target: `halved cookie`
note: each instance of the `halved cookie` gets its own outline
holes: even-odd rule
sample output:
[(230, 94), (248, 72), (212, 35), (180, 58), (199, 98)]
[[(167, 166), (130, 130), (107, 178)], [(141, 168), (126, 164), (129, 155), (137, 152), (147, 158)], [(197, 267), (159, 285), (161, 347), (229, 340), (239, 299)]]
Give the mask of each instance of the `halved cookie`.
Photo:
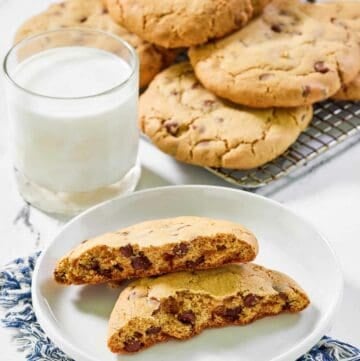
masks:
[(300, 312), (308, 306), (309, 298), (297, 283), (284, 274), (253, 264), (229, 265), (216, 269), (203, 271), (174, 273), (153, 279), (143, 279), (133, 282), (123, 290), (110, 317), (108, 343), (110, 350), (115, 353), (127, 353), (136, 352), (155, 344), (171, 339), (187, 339), (201, 333), (204, 329), (232, 325), (245, 325), (266, 316), (275, 315), (285, 312)]
[(136, 50), (138, 54), (140, 62), (140, 86), (144, 87), (152, 80), (154, 76), (164, 68), (172, 63), (176, 57), (176, 53), (156, 46), (145, 41), (114, 22), (108, 13), (103, 1), (99, 0), (66, 0), (64, 2), (53, 4), (45, 11), (29, 19), (19, 28), (15, 37), (16, 42), (28, 37), (45, 31), (75, 27), (85, 27), (105, 31), (118, 36), (130, 43)]
[(232, 103), (216, 96), (202, 86), (196, 78), (190, 63), (181, 63), (168, 68), (156, 77), (147, 90), (141, 97), (139, 123), (141, 129), (159, 149), (181, 161), (201, 166), (230, 168), (237, 169), (251, 169), (262, 165), (276, 158), (286, 151), (296, 140), (300, 134), (308, 125), (312, 118), (312, 107), (256, 109), (249, 108)]
[(219, 96), (240, 104), (258, 108), (277, 107), (293, 107), (312, 104), (333, 96), (343, 85), (352, 81), (360, 71), (360, 51), (356, 37), (350, 29), (314, 16), (299, 0), (275, 0), (268, 5), (260, 16), (243, 29), (223, 39), (190, 49), (189, 56), (197, 76), (205, 87)]
[(118, 281), (133, 278), (158, 275), (183, 270), (213, 268), (230, 262), (248, 262), (253, 260), (258, 252), (258, 245), (257, 240), (251, 232), (238, 224), (226, 221), (191, 216), (148, 221), (85, 241), (60, 260), (55, 269), (54, 276), (56, 281), (63, 284), (94, 284), (111, 281)]

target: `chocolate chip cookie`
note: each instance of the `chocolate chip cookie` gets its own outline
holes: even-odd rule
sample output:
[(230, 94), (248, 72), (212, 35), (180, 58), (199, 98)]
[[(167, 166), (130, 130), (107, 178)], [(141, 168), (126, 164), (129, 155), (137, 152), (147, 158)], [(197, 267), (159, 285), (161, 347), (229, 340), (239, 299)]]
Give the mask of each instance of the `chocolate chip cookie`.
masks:
[[(360, 2), (356, 1), (335, 1), (337, 2), (308, 4), (305, 7), (308, 13), (321, 19), (343, 27), (348, 30), (354, 33), (360, 45)], [(343, 85), (340, 91), (331, 97), (337, 100), (360, 100), (360, 73), (352, 82)]]
[(205, 43), (210, 39), (219, 38), (244, 26), (255, 14), (259, 13), (269, 0), (205, 0), (201, 1), (181, 0), (154, 1), (144, 0), (106, 0), (109, 11), (113, 18), (128, 29), (141, 37), (153, 43), (169, 48), (187, 47)]
[(105, 6), (101, 0), (67, 0), (65, 2), (54, 4), (42, 13), (35, 16), (26, 21), (18, 30), (15, 38), (16, 42), (21, 40), (29, 36), (46, 31), (62, 28), (79, 27), (86, 27), (105, 31), (119, 36), (131, 44), (136, 50), (139, 56), (140, 62), (140, 86), (144, 87), (152, 80), (154, 76), (175, 60), (176, 53), (153, 45), (141, 39), (113, 21), (110, 16)]
[(243, 265), (228, 265), (212, 270), (176, 273), (162, 276), (154, 279), (143, 279), (132, 283), (122, 291), (110, 318), (108, 345), (111, 351), (115, 353), (133, 353), (158, 343), (171, 339), (185, 340), (201, 333), (204, 329), (232, 325), (245, 325), (264, 317), (288, 312), (295, 313), (304, 310), (309, 304), (309, 298), (297, 283), (284, 274), (253, 264)]
[(178, 217), (176, 218), (147, 221), (118, 231), (102, 235), (84, 242), (74, 249), (57, 264), (54, 275), (57, 282), (64, 284), (94, 284), (111, 281), (120, 281), (125, 279), (158, 275), (181, 270), (202, 269), (213, 268), (230, 262), (248, 262), (253, 260), (258, 252), (258, 245), (255, 236), (241, 225), (230, 222), (198, 217)]
[(190, 49), (189, 55), (196, 74), (204, 86), (218, 95), (240, 104), (259, 108), (270, 107), (290, 107), (312, 104), (330, 97), (340, 90), (343, 84), (351, 82), (360, 71), (360, 50), (357, 40), (352, 31), (338, 24), (327, 21), (323, 21), (304, 8), (304, 4), (296, 0), (275, 0), (266, 7), (260, 17), (241, 30), (221, 40)]
[(305, 129), (312, 118), (312, 106), (293, 108), (251, 109), (223, 100), (204, 88), (195, 77), (192, 67), (189, 63), (180, 63), (167, 69), (157, 76), (140, 99), (140, 114), (139, 121), (141, 130), (163, 151), (181, 161), (202, 166), (231, 168), (238, 169), (251, 169), (262, 165), (281, 155), (291, 144), (295, 142), (301, 131)]

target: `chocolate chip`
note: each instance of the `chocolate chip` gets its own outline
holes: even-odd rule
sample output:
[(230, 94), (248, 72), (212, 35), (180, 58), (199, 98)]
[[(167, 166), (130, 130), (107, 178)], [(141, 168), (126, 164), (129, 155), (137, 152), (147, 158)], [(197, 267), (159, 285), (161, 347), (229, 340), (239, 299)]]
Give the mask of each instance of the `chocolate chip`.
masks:
[(171, 263), (173, 262), (173, 260), (175, 257), (173, 254), (165, 253), (163, 254), (163, 258), (166, 262)]
[(134, 255), (133, 247), (129, 244), (128, 245), (121, 247), (120, 250), (121, 254), (125, 257), (129, 258)]
[(271, 27), (271, 29), (273, 32), (280, 33), (282, 32), (282, 28), (280, 24), (273, 24)]
[(152, 326), (145, 331), (147, 335), (153, 335), (157, 334), (161, 332), (161, 327)]
[(311, 87), (307, 85), (303, 87), (303, 91), (302, 93), (303, 97), (306, 97), (310, 95), (311, 91)]
[(217, 245), (216, 247), (217, 251), (222, 251), (227, 249), (228, 248), (224, 245)]
[(196, 318), (194, 312), (190, 310), (188, 311), (186, 311), (179, 314), (178, 317), (177, 317), (179, 321), (185, 324), (187, 324), (194, 325), (195, 323)]
[(176, 245), (173, 249), (173, 254), (177, 257), (182, 257), (186, 255), (188, 253), (189, 249), (188, 245), (185, 243), (183, 242), (178, 245)]
[(81, 264), (81, 266), (87, 269), (90, 269), (96, 271), (94, 272), (99, 272), (100, 270), (100, 264), (98, 260), (94, 258), (92, 258), (85, 264)]
[(124, 343), (124, 347), (125, 351), (130, 352), (136, 352), (140, 350), (143, 346), (143, 342), (142, 344), (139, 340), (129, 340), (125, 342)]
[(101, 269), (101, 267), (98, 271), (98, 273), (102, 276), (107, 278), (111, 278), (112, 274), (112, 270), (110, 269)]
[(214, 310), (214, 314), (223, 318), (230, 322), (234, 322), (234, 321), (238, 320), (240, 314), (242, 310), (242, 307), (238, 306), (239, 307), (230, 308), (226, 308), (223, 306), (221, 306)]
[(315, 63), (314, 66), (315, 71), (319, 72), (320, 73), (324, 74), (330, 71), (330, 70), (325, 64), (323, 61), (319, 61)]
[(144, 335), (143, 334), (137, 331), (134, 332), (134, 337), (136, 338), (140, 338)]
[(124, 270), (122, 266), (119, 264), (117, 264), (113, 266), (114, 269), (118, 271), (123, 271)]
[(176, 122), (166, 122), (165, 125), (165, 127), (168, 133), (170, 133), (172, 135), (176, 135), (178, 131), (179, 127), (179, 124)]
[(266, 73), (262, 74), (259, 76), (259, 80), (267, 80), (273, 76), (273, 75), (269, 73)]
[(86, 17), (84, 17), (80, 19), (79, 22), (82, 23), (86, 22), (88, 18)]
[(164, 307), (166, 311), (167, 312), (171, 314), (177, 314), (179, 311), (179, 306), (176, 300), (173, 296), (170, 296), (164, 303)]
[(194, 268), (201, 264), (205, 261), (205, 258), (203, 254), (202, 256), (201, 256), (197, 259), (194, 261), (186, 261), (185, 265), (186, 265), (187, 268)]
[(142, 253), (144, 252), (140, 252), (138, 256), (134, 257), (131, 261), (132, 267), (136, 270), (144, 270), (149, 269), (152, 265), (152, 264), (148, 258)]
[(105, 7), (102, 11), (102, 14), (107, 14), (108, 13), (108, 9), (106, 8)]
[(260, 299), (261, 298), (253, 294), (247, 294), (249, 295), (245, 296), (244, 300), (243, 300), (246, 307), (254, 307), (259, 301)]
[(215, 105), (215, 100), (205, 100), (204, 102), (203, 100), (203, 104), (205, 107), (209, 107), (213, 105), (214, 103)]

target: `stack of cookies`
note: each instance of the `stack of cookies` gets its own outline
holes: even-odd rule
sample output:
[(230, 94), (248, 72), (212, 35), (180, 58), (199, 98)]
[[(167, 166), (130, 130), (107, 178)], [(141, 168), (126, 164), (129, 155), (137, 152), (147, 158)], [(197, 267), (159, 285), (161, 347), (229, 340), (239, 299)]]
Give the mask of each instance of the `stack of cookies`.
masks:
[(269, 0), (233, 0), (229, 1), (207, 0), (197, 2), (186, 0), (157, 1), (139, 0), (107, 0), (108, 10), (113, 19), (143, 39), (169, 49), (182, 47), (189, 48), (188, 54), (190, 61), (172, 66), (158, 75), (141, 98), (139, 123), (142, 131), (163, 151), (181, 161), (203, 166), (242, 169), (251, 169), (262, 165), (281, 155), (296, 139), (312, 120), (312, 104), (329, 98), (347, 100), (360, 100), (360, 50), (359, 46), (360, 26), (360, 2), (341, 1), (323, 4), (305, 4), (297, 0), (275, 0), (268, 4)]
[[(312, 104), (331, 98), (337, 100), (360, 100), (360, 2), (337, 0), (321, 4), (304, 3), (299, 0), (205, 0), (201, 1), (179, 0), (160, 1), (140, 0), (67, 0), (26, 21), (18, 31), (16, 40), (47, 30), (70, 27), (89, 27), (107, 31), (122, 37), (135, 47), (139, 55), (141, 88), (150, 85), (141, 98), (139, 126), (158, 148), (181, 161), (201, 166), (246, 169), (256, 168), (276, 158), (288, 149), (312, 120)], [(179, 53), (186, 51), (190, 60), (169, 67)]]
[(108, 346), (113, 353), (130, 353), (137, 352), (152, 345), (171, 339), (181, 340), (190, 338), (200, 333), (206, 328), (221, 327), (229, 325), (245, 325), (261, 318), (286, 312), (296, 313), (306, 308), (309, 303), (308, 297), (298, 284), (286, 275), (251, 263), (258, 254), (258, 241), (251, 231), (236, 223), (199, 217), (179, 217), (143, 222), (115, 232), (105, 234), (83, 242), (58, 262), (54, 274), (55, 279), (58, 283), (68, 285), (111, 283), (139, 278), (123, 286), (118, 300), (111, 315), (109, 323)]

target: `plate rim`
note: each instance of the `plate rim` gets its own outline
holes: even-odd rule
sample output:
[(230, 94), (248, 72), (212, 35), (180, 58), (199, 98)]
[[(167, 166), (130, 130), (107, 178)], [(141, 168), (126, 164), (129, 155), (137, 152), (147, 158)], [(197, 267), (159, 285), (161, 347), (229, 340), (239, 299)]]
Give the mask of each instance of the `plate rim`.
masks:
[(330, 243), (311, 221), (307, 219), (294, 210), (277, 201), (255, 193), (229, 187), (205, 185), (170, 185), (150, 188), (133, 192), (101, 203), (90, 208), (73, 218), (59, 229), (48, 244), (42, 251), (40, 256), (36, 263), (33, 275), (32, 282), (31, 293), (33, 306), (36, 317), (40, 325), (46, 334), (54, 344), (71, 357), (70, 354), (76, 355), (76, 361), (79, 356), (82, 360), (91, 361), (98, 361), (97, 359), (90, 356), (77, 346), (64, 338), (62, 334), (58, 333), (49, 318), (45, 316), (37, 296), (38, 288), (36, 287), (39, 274), (40, 268), (50, 248), (52, 247), (59, 235), (79, 219), (103, 207), (107, 207), (113, 203), (120, 202), (127, 198), (140, 197), (144, 194), (151, 193), (189, 189), (190, 190), (215, 190), (221, 192), (238, 193), (268, 203), (289, 213), (303, 222), (316, 233), (318, 234), (326, 247), (333, 262), (333, 270), (336, 276), (336, 297), (333, 297), (330, 305), (321, 322), (315, 328), (312, 332), (298, 342), (295, 346), (268, 361), (291, 361), (301, 356), (307, 352), (323, 337), (330, 327), (340, 305), (343, 297), (344, 287), (344, 280), (342, 268), (337, 255)]

